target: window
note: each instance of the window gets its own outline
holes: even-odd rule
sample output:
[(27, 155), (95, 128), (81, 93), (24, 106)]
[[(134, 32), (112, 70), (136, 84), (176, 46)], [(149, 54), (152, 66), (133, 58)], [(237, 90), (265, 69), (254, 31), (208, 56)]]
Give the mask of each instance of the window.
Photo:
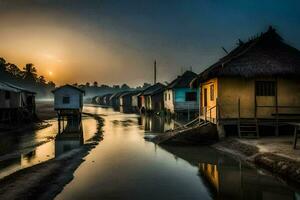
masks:
[(168, 95), (170, 101), (171, 97), (170, 92)]
[(70, 102), (70, 97), (69, 96), (65, 96), (64, 98), (63, 96), (63, 104), (69, 104)]
[(210, 100), (213, 101), (214, 101), (214, 85), (212, 85), (214, 84), (210, 85)]
[(195, 92), (186, 92), (185, 97), (185, 101), (196, 101), (197, 99), (197, 93)]
[(165, 93), (164, 97), (165, 95), (165, 101), (167, 101), (167, 93)]
[(10, 92), (9, 91), (5, 91), (5, 99), (8, 100), (9, 100), (11, 96), (10, 97)]
[(274, 81), (256, 81), (256, 96), (275, 96), (276, 90), (276, 82)]

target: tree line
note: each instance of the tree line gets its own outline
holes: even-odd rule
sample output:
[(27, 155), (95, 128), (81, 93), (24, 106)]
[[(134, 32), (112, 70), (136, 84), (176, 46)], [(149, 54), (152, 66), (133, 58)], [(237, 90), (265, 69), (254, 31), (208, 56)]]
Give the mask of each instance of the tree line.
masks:
[(52, 81), (47, 81), (44, 76), (40, 76), (38, 75), (36, 67), (31, 63), (26, 64), (23, 68), (19, 68), (17, 65), (7, 62), (4, 58), (0, 58), (0, 80), (3, 81), (19, 86), (33, 91), (36, 92), (38, 97), (50, 97), (51, 90), (52, 91), (55, 87), (55, 83)]

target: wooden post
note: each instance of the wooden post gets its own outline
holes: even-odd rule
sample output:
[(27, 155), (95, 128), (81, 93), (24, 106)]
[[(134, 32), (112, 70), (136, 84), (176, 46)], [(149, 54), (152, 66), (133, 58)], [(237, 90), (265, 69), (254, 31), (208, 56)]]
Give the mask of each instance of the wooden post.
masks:
[(207, 122), (207, 107), (203, 107), (204, 109), (205, 118), (205, 122)]
[(190, 113), (189, 102), (188, 105), (188, 121), (190, 121)]
[(256, 85), (256, 80), (254, 80), (254, 85), (255, 83), (254, 88), (254, 117), (256, 120), (257, 116), (257, 100), (256, 95), (257, 93), (256, 88), (257, 90)]
[(276, 113), (276, 128), (275, 132), (276, 136), (279, 136), (279, 120), (278, 116), (279, 118), (278, 113), (278, 99), (277, 84), (278, 86), (277, 81), (277, 77), (276, 79), (276, 83), (275, 88), (276, 86), (275, 91), (275, 99)]
[(295, 124), (294, 135), (294, 143), (293, 148), (296, 149), (297, 147), (297, 143), (298, 135), (297, 134), (298, 128)]
[(240, 138), (241, 138), (241, 134), (240, 125), (240, 97), (238, 100), (238, 133)]
[(62, 116), (62, 131), (64, 131), (65, 126), (64, 121), (64, 119), (65, 121), (64, 116)]
[(241, 116), (240, 107), (240, 97), (238, 100), (238, 118), (240, 121)]
[(218, 98), (216, 98), (216, 122), (219, 123), (221, 117), (220, 114), (220, 107)]
[(61, 132), (61, 127), (60, 118), (60, 114), (58, 112), (58, 134), (62, 133)]

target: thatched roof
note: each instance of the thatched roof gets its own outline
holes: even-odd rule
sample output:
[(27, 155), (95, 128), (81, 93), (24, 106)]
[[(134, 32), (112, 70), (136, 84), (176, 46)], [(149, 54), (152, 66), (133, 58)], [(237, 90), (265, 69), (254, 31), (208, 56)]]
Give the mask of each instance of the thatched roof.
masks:
[(212, 78), (219, 77), (242, 77), (246, 78), (261, 77), (299, 77), (300, 73), (300, 51), (284, 43), (282, 38), (279, 36), (274, 28), (269, 27), (268, 31), (253, 39), (250, 39), (248, 42), (244, 43), (240, 40), (238, 46), (224, 57), (201, 73), (199, 75), (197, 79), (192, 82), (193, 86)]
[(197, 74), (191, 71), (187, 71), (184, 73), (180, 76), (179, 76), (175, 79), (169, 84), (168, 83), (167, 89), (180, 88), (187, 88), (191, 86), (189, 85), (192, 80), (197, 77)]

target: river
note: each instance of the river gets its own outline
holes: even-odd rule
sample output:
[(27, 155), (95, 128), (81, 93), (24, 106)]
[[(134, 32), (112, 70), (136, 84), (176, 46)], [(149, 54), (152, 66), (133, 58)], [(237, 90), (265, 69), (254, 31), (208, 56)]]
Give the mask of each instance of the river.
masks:
[[(161, 118), (156, 116), (148, 117), (117, 112), (110, 108), (104, 108), (88, 105), (84, 107), (84, 112), (101, 115), (104, 119), (104, 139), (85, 157), (85, 161), (80, 165), (74, 173), (74, 178), (55, 199), (60, 200), (93, 199), (166, 199), (170, 200), (217, 199), (299, 199), (299, 194), (295, 189), (274, 177), (261, 172), (241, 161), (209, 147), (191, 147), (159, 146), (144, 140), (145, 134), (161, 134), (165, 131), (174, 127), (174, 121)], [(63, 134), (57, 135), (57, 120), (51, 120), (47, 121), (53, 125), (45, 129), (21, 134), (7, 135), (1, 135), (0, 152), (0, 178), (20, 170), (54, 158), (89, 141), (96, 131), (97, 125), (93, 118), (84, 116), (79, 134)]]
[(190, 200), (199, 199), (298, 199), (298, 193), (280, 181), (271, 176), (262, 173), (242, 162), (234, 159), (218, 151), (208, 147), (161, 147), (146, 141), (143, 138), (145, 134), (160, 134), (162, 130), (167, 129), (172, 126), (172, 122), (163, 120), (159, 118), (147, 118), (132, 114), (125, 114), (111, 110), (113, 109), (88, 106), (90, 107), (85, 107), (85, 112), (96, 114), (101, 114), (105, 120), (103, 129), (104, 131), (104, 140), (86, 156), (85, 160), (75, 172), (73, 179), (56, 198), (57, 200), (92, 199), (164, 199), (172, 200), (175, 199), (181, 200), (186, 199)]

